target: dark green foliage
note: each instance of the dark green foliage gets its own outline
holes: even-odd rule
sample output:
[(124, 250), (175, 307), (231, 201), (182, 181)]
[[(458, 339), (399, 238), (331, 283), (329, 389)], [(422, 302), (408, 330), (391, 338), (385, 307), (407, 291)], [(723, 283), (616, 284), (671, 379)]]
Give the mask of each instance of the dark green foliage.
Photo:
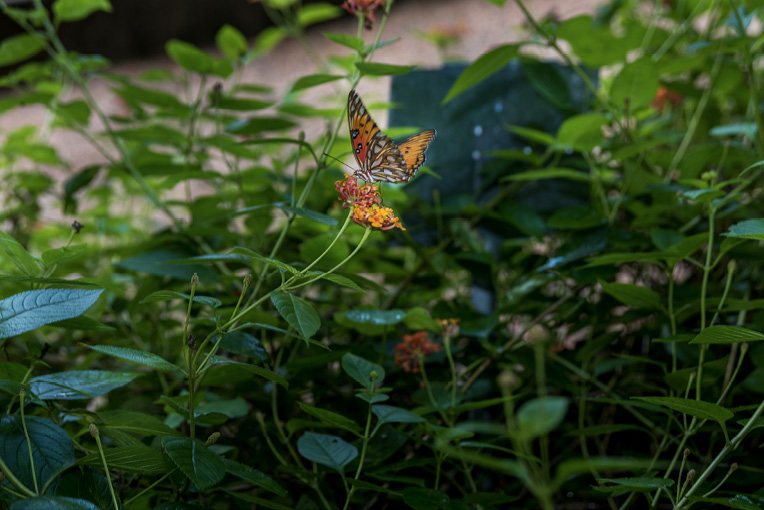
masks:
[[(417, 510), (694, 507), (763, 508), (759, 433), (764, 425), (764, 342), (761, 179), (764, 168), (760, 50), (758, 2), (654, 2), (613, 0), (594, 15), (544, 23), (528, 18), (534, 37), (558, 52), (564, 66), (530, 58), (529, 43), (500, 44), (465, 67), (432, 72), (369, 57), (393, 41), (325, 33), (339, 55), (292, 83), (284, 97), (274, 97), (269, 87), (239, 81), (242, 67), (309, 25), (341, 15), (337, 5), (266, 0), (269, 12), (280, 22), (251, 43), (230, 24), (219, 29), (216, 56), (180, 40), (167, 41), (166, 51), (178, 68), (148, 72), (136, 79), (106, 74), (103, 58), (66, 53), (56, 34), (57, 26), (112, 8), (107, 0), (55, 0), (49, 10), (38, 0), (24, 11), (0, 0), (0, 9), (26, 32), (0, 41), (0, 66), (19, 65), (0, 78), (16, 94), (0, 99), (0, 113), (30, 103), (49, 110), (50, 129), (26, 126), (0, 136), (0, 436), (0, 509), (290, 509), (411, 508)], [(409, 107), (406, 125), (438, 129), (431, 157), (409, 186), (380, 186), (384, 202), (409, 230), (382, 230), (356, 225), (334, 188), (344, 169), (325, 155), (348, 157), (344, 95), (368, 76), (404, 75), (397, 83), (424, 98)], [(103, 164), (71, 169), (48, 142), (49, 129), (73, 131), (88, 138), (105, 157)], [(110, 117), (86, 93), (73, 101), (65, 90), (87, 91), (94, 75), (106, 79), (125, 108)], [(501, 122), (495, 105), (517, 90), (534, 101), (515, 101), (517, 126)], [(304, 89), (332, 88), (343, 101), (301, 104)], [(477, 156), (459, 141), (464, 127), (481, 145)], [(46, 214), (59, 209), (78, 218), (71, 228)], [(324, 123), (327, 129), (299, 132), (306, 117)], [(408, 127), (387, 130), (396, 139), (417, 132)], [(51, 167), (68, 176), (60, 182), (49, 175)], [(43, 51), (50, 60), (26, 62)]]

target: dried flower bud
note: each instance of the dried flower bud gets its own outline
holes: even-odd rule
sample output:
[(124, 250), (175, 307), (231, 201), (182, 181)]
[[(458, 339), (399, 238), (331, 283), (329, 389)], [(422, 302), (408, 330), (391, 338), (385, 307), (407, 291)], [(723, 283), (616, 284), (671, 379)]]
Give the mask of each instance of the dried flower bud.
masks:
[(89, 427), (89, 431), (91, 436), (95, 438), (99, 436), (99, 431), (96, 425), (91, 423)]
[(689, 449), (688, 448), (685, 448), (684, 452), (683, 450), (683, 458), (686, 459), (690, 454), (691, 453)]
[(23, 399), (26, 395), (26, 391), (24, 387), (21, 387), (19, 391), (19, 397)]
[(199, 283), (198, 273), (194, 273), (192, 277), (191, 282), (192, 289), (197, 287)]
[(730, 467), (729, 469), (729, 473), (731, 473), (737, 470), (738, 469), (738, 465), (737, 463), (733, 463)]
[(187, 344), (190, 349), (195, 349), (196, 345), (196, 338), (194, 335), (190, 334), (188, 336)]
[(298, 137), (299, 141), (301, 141), (301, 142), (305, 140), (305, 133), (304, 131), (300, 131)]
[(547, 328), (542, 325), (538, 324), (530, 328), (525, 335), (525, 340), (527, 344), (532, 345), (543, 342), (549, 338), (549, 332)]
[(244, 277), (243, 282), (243, 291), (247, 289), (251, 284), (253, 280), (253, 274), (249, 274)]
[(749, 346), (747, 343), (743, 343), (740, 348), (741, 354), (741, 355), (745, 355), (747, 352), (749, 348)]
[(213, 432), (208, 438), (205, 444), (208, 446), (213, 445), (219, 440), (220, 436), (221, 436), (219, 432)]
[(72, 224), (71, 226), (74, 231), (78, 234), (83, 227), (84, 229), (84, 225), (79, 222), (75, 220)]
[(693, 480), (696, 474), (696, 470), (692, 469), (688, 471), (686, 479), (689, 482)]

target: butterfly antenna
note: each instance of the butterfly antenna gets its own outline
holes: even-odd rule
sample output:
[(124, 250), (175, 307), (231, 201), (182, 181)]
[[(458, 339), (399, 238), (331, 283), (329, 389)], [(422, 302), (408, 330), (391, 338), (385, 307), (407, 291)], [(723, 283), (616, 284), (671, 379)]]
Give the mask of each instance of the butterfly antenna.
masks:
[(342, 161), (337, 158), (330, 155), (324, 152), (323, 154), (328, 157), (333, 159), (340, 163), (349, 168), (355, 172), (356, 169), (355, 169), (349, 165), (348, 165)]

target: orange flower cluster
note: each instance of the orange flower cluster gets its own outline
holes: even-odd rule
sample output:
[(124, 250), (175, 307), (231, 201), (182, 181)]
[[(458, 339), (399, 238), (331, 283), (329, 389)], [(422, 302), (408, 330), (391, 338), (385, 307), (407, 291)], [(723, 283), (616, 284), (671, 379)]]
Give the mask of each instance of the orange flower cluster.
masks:
[(667, 105), (673, 110), (677, 110), (681, 105), (683, 98), (681, 94), (675, 91), (671, 90), (664, 86), (660, 85), (650, 106), (662, 112), (666, 109)]
[(420, 371), (419, 366), (419, 361), (428, 355), (442, 350), (442, 346), (436, 343), (430, 339), (428, 333), (424, 331), (421, 331), (411, 335), (404, 335), (402, 342), (395, 346), (394, 350), (395, 356), (395, 364), (401, 366), (405, 372), (412, 373), (417, 373)]
[(392, 209), (381, 205), (381, 197), (378, 187), (372, 184), (366, 184), (359, 186), (354, 175), (347, 174), (345, 181), (335, 181), (335, 187), (339, 194), (345, 208), (352, 208), (351, 218), (354, 222), (362, 226), (385, 231), (396, 227), (405, 230)]

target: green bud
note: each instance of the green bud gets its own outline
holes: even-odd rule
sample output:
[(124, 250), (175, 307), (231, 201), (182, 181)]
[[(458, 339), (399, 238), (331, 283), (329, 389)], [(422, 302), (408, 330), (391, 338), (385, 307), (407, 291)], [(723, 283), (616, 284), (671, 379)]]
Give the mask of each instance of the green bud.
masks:
[(89, 427), (89, 431), (91, 436), (95, 438), (99, 436), (99, 431), (96, 425), (91, 423)]
[(219, 440), (220, 436), (221, 436), (219, 432), (213, 432), (208, 438), (205, 444), (208, 446), (213, 445)]
[(194, 273), (192, 277), (191, 282), (192, 289), (194, 289), (198, 286), (199, 282), (198, 274), (196, 273)]

